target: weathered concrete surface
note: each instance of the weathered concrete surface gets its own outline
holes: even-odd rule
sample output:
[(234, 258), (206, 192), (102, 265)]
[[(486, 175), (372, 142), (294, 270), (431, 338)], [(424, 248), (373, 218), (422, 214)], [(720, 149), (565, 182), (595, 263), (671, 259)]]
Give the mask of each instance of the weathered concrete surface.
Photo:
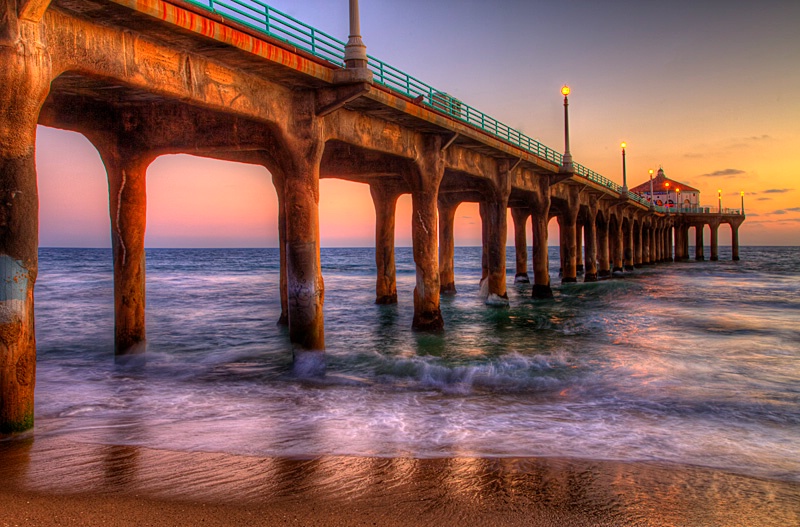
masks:
[(461, 200), (449, 198), (445, 195), (439, 195), (438, 200), (439, 226), (439, 259), (440, 293), (449, 295), (456, 294), (454, 267), (454, 253), (455, 249), (454, 230), (455, 214)]
[(530, 216), (530, 210), (519, 207), (513, 207), (511, 211), (515, 232), (515, 260), (516, 266), (515, 279), (515, 283), (530, 283), (527, 267), (528, 263), (527, 248), (527, 233), (526, 231), (527, 221)]
[(414, 291), (414, 312), (412, 327), (418, 330), (440, 330), (445, 328), (440, 309), (440, 289), (438, 255), (438, 233), (437, 210), (438, 189), (444, 175), (445, 165), (441, 150), (442, 140), (440, 136), (423, 136), (417, 145), (418, 155), (415, 160), (416, 170), (408, 176), (408, 183), (412, 190), (412, 238), (414, 259), (416, 266), (416, 285)]
[(35, 24), (15, 19), (15, 3), (5, 0), (3, 7), (6, 16), (0, 17), (0, 434), (22, 431), (33, 427), (36, 357), (34, 319), (34, 287), (38, 270), (38, 197), (35, 164), (35, 138), (38, 115), (49, 88), (51, 61)]
[(376, 213), (376, 238), (375, 253), (377, 273), (376, 286), (376, 304), (397, 304), (395, 250), (395, 218), (396, 204), (401, 192), (397, 187), (389, 184), (374, 183), (369, 186)]
[(93, 134), (91, 140), (97, 149), (106, 168), (109, 186), (109, 209), (110, 213), (114, 276), (115, 334), (115, 356), (118, 361), (127, 361), (129, 356), (142, 355), (146, 350), (145, 307), (146, 303), (145, 278), (146, 178), (146, 170), (155, 157), (152, 153), (132, 150), (126, 146), (124, 138), (114, 134)]

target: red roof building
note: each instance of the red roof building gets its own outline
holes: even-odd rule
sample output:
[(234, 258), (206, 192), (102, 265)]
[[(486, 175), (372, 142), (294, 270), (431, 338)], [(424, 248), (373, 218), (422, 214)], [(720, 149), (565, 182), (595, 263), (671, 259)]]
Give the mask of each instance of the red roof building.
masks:
[[(699, 190), (684, 183), (668, 178), (661, 167), (652, 181), (652, 195), (655, 205), (673, 208), (679, 203), (682, 208), (692, 208), (699, 207), (700, 197), (700, 192)], [(651, 199), (651, 184), (649, 179), (648, 181), (630, 189), (630, 191), (650, 201)]]

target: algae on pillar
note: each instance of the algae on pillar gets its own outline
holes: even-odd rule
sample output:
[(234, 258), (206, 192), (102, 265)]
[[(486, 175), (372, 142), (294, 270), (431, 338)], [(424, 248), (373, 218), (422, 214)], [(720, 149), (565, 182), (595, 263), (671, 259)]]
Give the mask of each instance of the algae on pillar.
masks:
[(542, 299), (553, 298), (549, 273), (548, 232), (548, 225), (551, 202), (549, 192), (549, 185), (540, 181), (539, 186), (533, 194), (532, 211), (531, 210), (533, 238), (532, 242), (533, 252), (534, 283), (532, 289), (532, 297)]
[(454, 272), (454, 224), (455, 214), (460, 202), (457, 198), (453, 198), (442, 195), (438, 195), (438, 202), (439, 224), (439, 261), (440, 293), (451, 295), (456, 294), (456, 290)]

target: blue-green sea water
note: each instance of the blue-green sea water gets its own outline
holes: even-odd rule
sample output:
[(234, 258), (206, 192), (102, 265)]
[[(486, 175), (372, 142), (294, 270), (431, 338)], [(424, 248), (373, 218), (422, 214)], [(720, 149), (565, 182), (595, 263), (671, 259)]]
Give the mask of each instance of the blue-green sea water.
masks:
[(531, 300), (531, 285), (513, 283), (513, 248), (508, 251), (510, 308), (487, 308), (479, 296), (480, 248), (456, 248), (456, 296), (441, 298), (446, 331), (438, 335), (411, 331), (415, 273), (410, 249), (397, 249), (398, 306), (374, 305), (375, 266), (373, 249), (322, 249), (328, 373), (319, 380), (294, 377), (287, 331), (276, 325), (280, 313), (277, 249), (147, 251), (147, 364), (140, 371), (116, 367), (113, 358), (113, 281), (110, 249), (42, 249), (35, 296), (38, 364), (36, 394), (36, 437), (61, 436), (88, 443), (140, 446), (179, 451), (200, 451), (304, 458), (325, 455), (392, 457), (553, 457), (674, 463), (710, 467), (740, 474), (793, 482), (800, 482), (800, 248), (743, 247), (739, 263), (730, 261), (730, 251), (721, 250), (721, 261), (662, 264), (628, 273), (626, 277), (589, 284), (559, 285), (557, 251), (550, 251), (555, 300)]

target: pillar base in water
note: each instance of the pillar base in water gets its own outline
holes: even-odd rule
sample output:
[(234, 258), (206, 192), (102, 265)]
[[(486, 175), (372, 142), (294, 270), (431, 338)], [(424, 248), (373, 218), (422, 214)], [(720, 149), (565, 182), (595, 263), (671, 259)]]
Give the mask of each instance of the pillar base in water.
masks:
[(552, 299), (553, 295), (551, 287), (548, 285), (534, 284), (532, 290), (532, 298), (541, 299)]
[(580, 273), (584, 273), (584, 265), (580, 264), (576, 266), (576, 272), (580, 274)]
[(584, 277), (584, 282), (594, 282), (598, 281), (598, 277), (597, 273), (586, 273)]
[(624, 267), (624, 270), (627, 271), (632, 271), (635, 269), (634, 265), (630, 265), (626, 264)]
[(441, 285), (440, 288), (440, 294), (447, 295), (454, 295), (457, 293), (455, 285), (452, 281), (451, 283)]
[(293, 355), (293, 365), (292, 370), (294, 375), (301, 378), (306, 378), (321, 377), (325, 375), (326, 369), (326, 357), (324, 351), (294, 350)]
[(381, 296), (376, 298), (375, 304), (380, 305), (386, 305), (397, 304), (397, 293), (388, 295)]
[(288, 316), (284, 313), (282, 313), (279, 318), (276, 324), (278, 326), (288, 326), (289, 322), (288, 320)]
[(415, 314), (412, 324), (412, 329), (419, 331), (442, 331), (444, 328), (444, 324), (440, 310), (434, 312)]
[(607, 269), (603, 270), (598, 271), (598, 278), (603, 279), (612, 277), (611, 276), (611, 271)]
[(514, 283), (530, 283), (530, 281), (529, 277), (527, 273), (517, 273), (515, 276)]
[(712, 256), (710, 259), (712, 261), (717, 261), (720, 259), (717, 257)]
[(577, 283), (577, 278), (575, 277), (563, 277), (561, 281), (562, 284), (567, 283)]
[(507, 307), (509, 304), (509, 300), (507, 295), (500, 296), (494, 293), (490, 293), (485, 301), (486, 305), (494, 307)]
[(142, 341), (131, 346), (121, 352), (116, 352), (114, 358), (115, 364), (126, 368), (134, 368), (143, 367), (146, 363), (146, 352), (147, 346), (146, 341)]

